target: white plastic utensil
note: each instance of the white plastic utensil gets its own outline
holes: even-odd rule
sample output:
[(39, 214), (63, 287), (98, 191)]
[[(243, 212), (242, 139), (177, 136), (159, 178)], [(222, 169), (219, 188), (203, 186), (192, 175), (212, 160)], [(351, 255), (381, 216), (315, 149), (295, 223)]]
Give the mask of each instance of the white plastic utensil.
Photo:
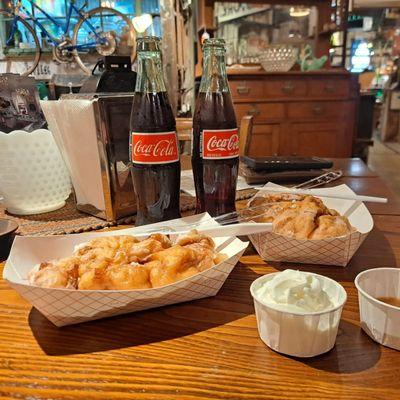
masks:
[(295, 194), (302, 195), (310, 195), (319, 197), (334, 198), (346, 200), (351, 200), (364, 202), (387, 203), (388, 199), (386, 198), (370, 196), (356, 195), (357, 194), (352, 195), (348, 194), (348, 195), (343, 194), (335, 195), (330, 192), (328, 192), (323, 189), (313, 189), (312, 191), (307, 189), (286, 188), (278, 187), (280, 188), (269, 187), (260, 190), (260, 191)]
[(241, 224), (225, 225), (218, 225), (214, 226), (210, 225), (199, 225), (197, 226), (191, 225), (184, 227), (182, 225), (178, 227), (169, 226), (159, 227), (138, 232), (140, 234), (162, 233), (167, 235), (176, 234), (183, 234), (188, 233), (191, 229), (196, 229), (199, 233), (206, 234), (212, 237), (240, 236), (270, 231), (272, 231), (272, 223), (239, 223)]

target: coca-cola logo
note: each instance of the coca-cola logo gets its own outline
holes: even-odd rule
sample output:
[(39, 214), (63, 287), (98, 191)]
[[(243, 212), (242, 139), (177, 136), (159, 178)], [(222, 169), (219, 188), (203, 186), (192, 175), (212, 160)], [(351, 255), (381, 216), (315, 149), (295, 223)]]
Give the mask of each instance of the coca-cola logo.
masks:
[(132, 132), (131, 141), (131, 159), (133, 163), (155, 164), (175, 162), (179, 160), (179, 157), (176, 132), (152, 133), (142, 133)]
[(170, 156), (176, 155), (175, 140), (161, 140), (154, 144), (152, 143), (147, 143), (142, 140), (138, 140), (133, 148), (133, 155), (136, 156), (142, 155), (147, 157)]
[(239, 156), (239, 137), (237, 129), (228, 129), (226, 130), (204, 130), (202, 133), (202, 151), (201, 151), (203, 159), (220, 159), (233, 158)]
[(218, 138), (218, 136), (212, 136), (208, 141), (206, 146), (207, 150), (212, 152), (215, 151), (226, 151), (224, 150), (232, 151), (239, 150), (239, 137), (237, 134), (233, 134), (230, 138)]

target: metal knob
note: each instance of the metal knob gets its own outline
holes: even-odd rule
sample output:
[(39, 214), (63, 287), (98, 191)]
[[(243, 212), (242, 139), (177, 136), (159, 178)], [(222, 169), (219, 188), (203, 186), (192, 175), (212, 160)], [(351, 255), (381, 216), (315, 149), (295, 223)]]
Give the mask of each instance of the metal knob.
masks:
[(237, 90), (236, 88), (238, 94), (248, 94), (250, 90), (248, 87), (244, 86), (239, 86), (238, 88), (237, 86)]
[(260, 112), (257, 108), (253, 107), (253, 108), (247, 111), (247, 113), (248, 115), (257, 116), (261, 113)]
[(335, 92), (335, 86), (332, 84), (327, 84), (325, 87), (326, 92), (332, 93)]
[(282, 92), (289, 94), (289, 93), (293, 93), (295, 87), (294, 87), (293, 83), (289, 82), (287, 83), (283, 86), (282, 87)]
[(315, 106), (313, 109), (314, 114), (319, 115), (320, 115), (324, 112), (324, 108), (321, 106)]

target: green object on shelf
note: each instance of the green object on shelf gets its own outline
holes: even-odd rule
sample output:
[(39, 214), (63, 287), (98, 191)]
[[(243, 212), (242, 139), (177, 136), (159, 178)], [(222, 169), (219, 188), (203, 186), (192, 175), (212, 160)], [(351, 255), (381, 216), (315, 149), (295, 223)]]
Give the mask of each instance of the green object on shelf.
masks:
[(14, 38), (14, 46), (15, 48), (19, 48), (19, 45), (22, 41), (22, 35), (21, 31), (17, 28), (14, 33), (13, 40)]
[(37, 89), (39, 94), (39, 98), (42, 100), (44, 100), (48, 99), (48, 97), (49, 93), (46, 85), (45, 82), (41, 81), (38, 81), (36, 84)]
[(317, 58), (315, 57), (311, 47), (308, 43), (306, 46), (305, 46), (301, 49), (298, 62), (301, 68), (301, 71), (313, 71), (317, 70), (322, 69), (328, 58), (326, 55), (321, 56), (323, 57)]

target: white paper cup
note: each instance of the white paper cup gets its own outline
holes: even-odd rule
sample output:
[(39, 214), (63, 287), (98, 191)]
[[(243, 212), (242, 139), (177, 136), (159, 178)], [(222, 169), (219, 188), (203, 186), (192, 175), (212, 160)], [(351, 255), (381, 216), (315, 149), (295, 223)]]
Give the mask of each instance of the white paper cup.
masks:
[(400, 308), (385, 303), (377, 300), (377, 297), (400, 297), (400, 269), (396, 268), (377, 268), (364, 271), (357, 275), (355, 282), (358, 291), (360, 314), (360, 319), (362, 328), (372, 339), (381, 344), (395, 349), (400, 350)]
[(267, 304), (260, 298), (256, 294), (257, 289), (266, 282), (272, 279), (279, 272), (262, 276), (255, 280), (249, 288), (254, 300), (258, 329), (260, 337), (269, 347), (278, 352), (292, 356), (301, 357), (313, 357), (324, 353), (333, 348), (336, 338), (342, 310), (347, 298), (346, 292), (340, 284), (329, 278), (316, 274), (305, 272), (303, 273), (315, 276), (321, 282), (323, 290), (326, 291), (335, 306), (322, 312), (289, 312), (280, 310), (271, 305)]

